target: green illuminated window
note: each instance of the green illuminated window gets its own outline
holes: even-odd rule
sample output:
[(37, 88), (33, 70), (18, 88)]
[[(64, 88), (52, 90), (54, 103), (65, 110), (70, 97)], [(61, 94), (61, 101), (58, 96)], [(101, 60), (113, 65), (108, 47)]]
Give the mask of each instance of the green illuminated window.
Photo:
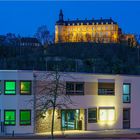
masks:
[(20, 125), (31, 125), (31, 110), (20, 110)]
[(21, 81), (20, 84), (20, 94), (24, 95), (31, 94), (31, 81)]
[(7, 125), (15, 125), (16, 123), (16, 111), (14, 110), (5, 110), (4, 113), (4, 124)]
[(4, 94), (9, 95), (15, 95), (16, 93), (16, 82), (14, 81), (5, 81), (5, 87)]

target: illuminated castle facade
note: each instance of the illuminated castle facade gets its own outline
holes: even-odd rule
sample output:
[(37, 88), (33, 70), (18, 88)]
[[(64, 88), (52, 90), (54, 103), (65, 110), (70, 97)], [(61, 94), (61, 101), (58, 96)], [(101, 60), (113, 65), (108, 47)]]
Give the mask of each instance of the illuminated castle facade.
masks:
[(59, 19), (56, 23), (55, 30), (55, 41), (56, 43), (61, 42), (93, 42), (110, 43), (110, 42), (114, 43), (118, 42), (118, 33), (119, 29), (118, 24), (111, 19), (106, 19), (94, 20), (96, 19), (88, 20), (78, 20), (64, 21), (62, 10), (61, 10), (59, 15)]
[[(56, 23), (55, 28), (55, 43), (75, 42), (87, 42), (106, 43), (119, 43), (121, 39), (122, 36), (126, 38), (125, 40), (128, 39), (127, 35), (122, 34), (120, 29), (117, 23), (110, 18), (111, 19), (102, 19), (96, 20), (94, 19), (90, 20), (84, 19), (86, 20), (78, 20), (80, 19), (74, 20), (69, 20), (65, 21), (64, 18), (62, 10), (60, 10), (59, 19)], [(134, 36), (132, 35), (130, 39), (131, 43), (134, 39)], [(130, 38), (130, 35), (129, 36)]]

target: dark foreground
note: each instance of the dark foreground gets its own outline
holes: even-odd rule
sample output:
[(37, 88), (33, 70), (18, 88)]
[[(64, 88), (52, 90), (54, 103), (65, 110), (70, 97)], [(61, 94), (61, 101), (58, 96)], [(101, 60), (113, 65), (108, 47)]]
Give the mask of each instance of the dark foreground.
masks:
[[(55, 132), (55, 139), (60, 140), (66, 140), (64, 139), (71, 140), (76, 140), (80, 139), (84, 140), (93, 139), (100, 140), (102, 139), (107, 140), (114, 139), (118, 140), (120, 139), (125, 140), (134, 139), (138, 139), (140, 140), (140, 129), (131, 129), (127, 130), (112, 130), (96, 131), (75, 131), (59, 132)], [(41, 140), (46, 139), (50, 140), (51, 138), (50, 133), (41, 133), (43, 134), (39, 134), (33, 135), (34, 134), (21, 135), (17, 135), (13, 136), (9, 135), (0, 135), (0, 139), (4, 140), (5, 139), (9, 140), (12, 139), (21, 140), (25, 139), (27, 140), (31, 139), (36, 140)]]

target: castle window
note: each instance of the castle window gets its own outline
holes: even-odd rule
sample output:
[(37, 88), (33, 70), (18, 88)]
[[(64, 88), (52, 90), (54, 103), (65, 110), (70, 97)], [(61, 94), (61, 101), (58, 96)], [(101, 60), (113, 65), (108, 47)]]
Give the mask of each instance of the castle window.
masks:
[(89, 23), (86, 24), (89, 25)]
[(106, 26), (106, 30), (108, 30), (108, 26)]
[(91, 24), (94, 25), (94, 22)]
[(111, 28), (113, 31), (114, 28), (112, 24)]
[(103, 25), (103, 21), (101, 24)]
[(113, 24), (113, 22), (110, 23)]
[(96, 24), (98, 25), (98, 21)]
[(79, 25), (79, 23), (76, 24)]
[(102, 37), (102, 32), (100, 32), (100, 37)]
[(108, 32), (106, 32), (106, 36), (108, 36)]
[(74, 23), (73, 24), (74, 26)]
[(108, 22), (105, 23), (108, 24)]
[(80, 24), (83, 25), (83, 23)]
[(70, 24), (67, 25), (70, 26)]

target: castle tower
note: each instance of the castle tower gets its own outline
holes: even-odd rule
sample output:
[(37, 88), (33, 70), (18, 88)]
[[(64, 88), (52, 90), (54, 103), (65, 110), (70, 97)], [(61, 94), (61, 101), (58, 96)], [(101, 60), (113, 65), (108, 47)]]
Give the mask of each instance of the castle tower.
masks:
[(61, 8), (59, 15), (59, 21), (64, 21), (63, 18), (63, 12)]

